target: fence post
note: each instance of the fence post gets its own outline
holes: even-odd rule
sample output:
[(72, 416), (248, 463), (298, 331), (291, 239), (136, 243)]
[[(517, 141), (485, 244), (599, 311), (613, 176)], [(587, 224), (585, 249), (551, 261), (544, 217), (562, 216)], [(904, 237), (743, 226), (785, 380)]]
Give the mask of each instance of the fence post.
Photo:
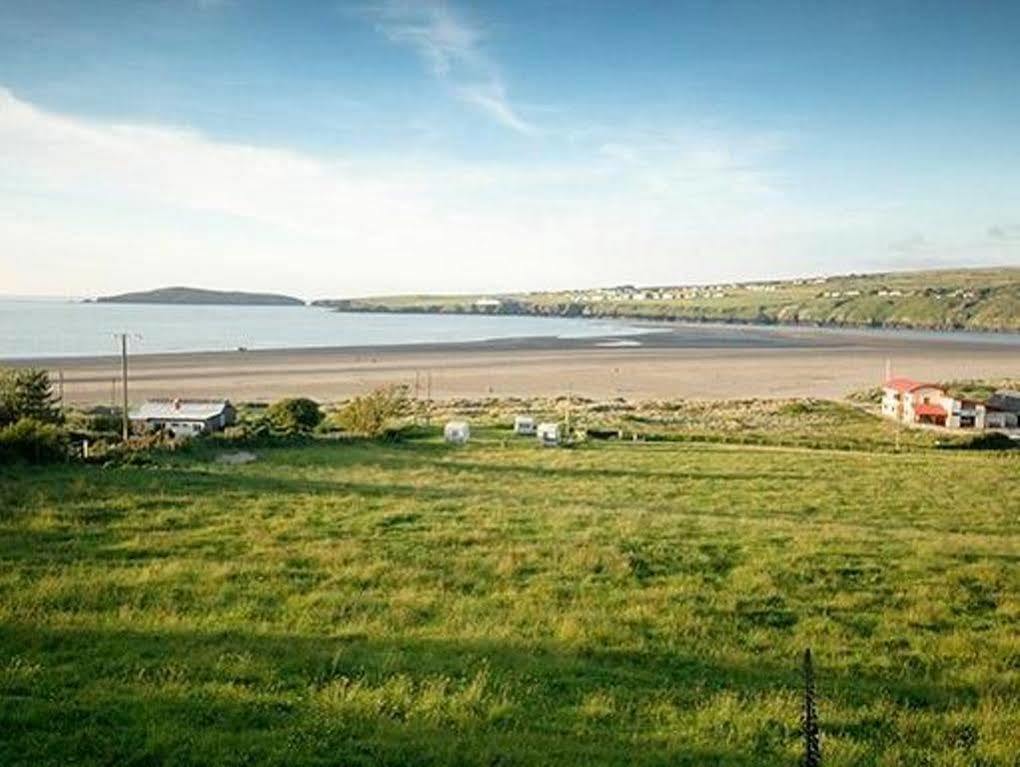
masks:
[(802, 724), (804, 739), (804, 767), (821, 767), (821, 753), (819, 739), (819, 730), (816, 710), (814, 676), (811, 651), (808, 647), (804, 652), (803, 661), (804, 693), (804, 702), (802, 714)]

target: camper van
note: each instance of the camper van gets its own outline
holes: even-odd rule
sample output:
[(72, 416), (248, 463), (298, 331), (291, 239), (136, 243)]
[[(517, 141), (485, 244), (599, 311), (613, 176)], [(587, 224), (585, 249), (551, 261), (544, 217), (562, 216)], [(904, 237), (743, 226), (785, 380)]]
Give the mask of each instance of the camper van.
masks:
[(542, 423), (537, 426), (536, 435), (540, 444), (544, 446), (559, 446), (561, 438), (560, 427), (558, 423)]
[(533, 436), (536, 432), (536, 424), (534, 418), (530, 416), (518, 415), (514, 421), (514, 433), (521, 436)]
[(444, 439), (447, 443), (458, 444), (464, 444), (468, 442), (470, 437), (470, 428), (468, 423), (463, 421), (451, 421), (446, 424), (444, 428)]

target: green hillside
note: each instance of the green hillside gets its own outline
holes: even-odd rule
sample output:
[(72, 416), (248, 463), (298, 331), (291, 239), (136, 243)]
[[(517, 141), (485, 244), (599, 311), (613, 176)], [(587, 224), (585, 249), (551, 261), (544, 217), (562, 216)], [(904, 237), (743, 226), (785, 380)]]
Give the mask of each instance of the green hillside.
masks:
[(133, 292), (96, 298), (95, 303), (165, 304), (204, 305), (252, 305), (297, 306), (304, 305), (305, 301), (291, 296), (276, 294), (210, 290), (197, 288), (175, 286), (146, 291)]
[(746, 283), (692, 286), (623, 287), (506, 295), (397, 296), (316, 302), (343, 311), (429, 312), (524, 314), (661, 319), (691, 321), (934, 329), (941, 330), (1020, 331), (1020, 267), (886, 273)]

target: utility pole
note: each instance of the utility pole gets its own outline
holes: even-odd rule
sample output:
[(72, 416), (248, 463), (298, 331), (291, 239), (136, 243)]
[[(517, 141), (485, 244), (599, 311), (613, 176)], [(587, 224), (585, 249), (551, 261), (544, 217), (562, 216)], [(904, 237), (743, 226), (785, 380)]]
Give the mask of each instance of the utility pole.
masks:
[(426, 426), (431, 425), (431, 413), (432, 391), (432, 373), (431, 369), (427, 371), (426, 384)]
[(566, 406), (565, 429), (565, 438), (569, 438), (571, 431), (571, 425), (573, 389), (572, 382), (568, 383), (568, 393)]
[(129, 410), (128, 377), (128, 369), (127, 344), (128, 334), (123, 332), (114, 334), (116, 338), (119, 338), (121, 345), (122, 400), (122, 438), (126, 443), (130, 433)]

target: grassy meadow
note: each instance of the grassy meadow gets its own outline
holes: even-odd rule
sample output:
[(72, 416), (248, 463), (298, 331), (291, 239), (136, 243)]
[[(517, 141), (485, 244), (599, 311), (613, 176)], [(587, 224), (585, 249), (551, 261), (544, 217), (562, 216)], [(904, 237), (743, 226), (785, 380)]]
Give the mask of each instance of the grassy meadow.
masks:
[(390, 444), (321, 439), (304, 446), (258, 449), (253, 464), (223, 464), (211, 445), (159, 458), (149, 466), (0, 468), (0, 764), (645, 765), (796, 765), (799, 757), (800, 655), (806, 646), (815, 654), (824, 765), (1020, 765), (1020, 455), (1006, 452), (854, 450), (699, 442), (590, 443), (574, 449), (546, 449), (486, 428), (470, 445), (449, 448), (433, 434)]

